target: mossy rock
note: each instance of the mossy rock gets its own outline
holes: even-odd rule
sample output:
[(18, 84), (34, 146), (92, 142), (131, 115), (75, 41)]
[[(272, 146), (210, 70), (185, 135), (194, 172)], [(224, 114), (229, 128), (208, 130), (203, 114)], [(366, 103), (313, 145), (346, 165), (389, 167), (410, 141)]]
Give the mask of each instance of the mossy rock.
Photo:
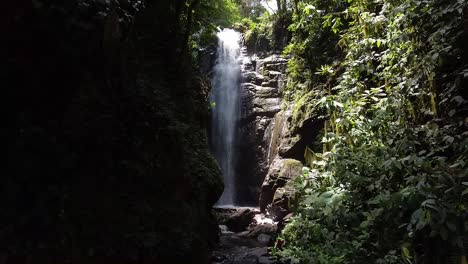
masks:
[(290, 179), (300, 175), (303, 166), (301, 162), (297, 160), (293, 159), (284, 159), (281, 166), (280, 171), (278, 175), (278, 178), (285, 178)]
[(301, 174), (303, 165), (300, 161), (293, 159), (276, 159), (272, 164), (269, 173), (266, 178), (262, 185), (259, 203), (261, 212), (264, 212), (268, 205), (271, 204), (274, 198), (276, 190), (285, 186), (288, 181), (290, 181)]

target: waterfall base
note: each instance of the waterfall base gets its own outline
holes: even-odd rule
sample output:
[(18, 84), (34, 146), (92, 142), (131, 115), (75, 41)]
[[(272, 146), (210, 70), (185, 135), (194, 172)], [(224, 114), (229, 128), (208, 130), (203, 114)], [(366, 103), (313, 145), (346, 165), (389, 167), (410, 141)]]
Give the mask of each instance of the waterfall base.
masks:
[[(271, 258), (268, 252), (268, 247), (273, 245), (277, 232), (277, 224), (270, 219), (261, 214), (257, 208), (240, 207), (232, 208), (222, 208), (216, 207), (213, 212), (217, 218), (221, 232), (220, 243), (213, 253), (212, 258), (213, 264), (227, 263), (250, 264), (272, 264), (276, 263)], [(246, 228), (236, 230), (236, 233), (226, 225), (232, 226), (228, 223), (233, 222), (233, 218), (237, 218), (237, 221), (245, 221), (244, 216), (250, 216), (249, 221), (240, 225)]]

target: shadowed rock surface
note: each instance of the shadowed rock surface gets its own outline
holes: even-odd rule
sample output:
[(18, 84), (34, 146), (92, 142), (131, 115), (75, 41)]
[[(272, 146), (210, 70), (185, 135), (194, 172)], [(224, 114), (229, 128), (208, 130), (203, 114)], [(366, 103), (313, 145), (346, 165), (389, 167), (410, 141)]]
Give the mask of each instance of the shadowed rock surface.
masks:
[[(214, 211), (220, 225), (221, 234), (218, 246), (214, 251), (212, 255), (212, 264), (271, 264), (275, 263), (271, 258), (268, 252), (268, 246), (271, 246), (277, 234), (276, 223), (259, 212), (259, 210), (254, 208), (215, 208)], [(244, 224), (245, 228), (233, 230), (224, 225), (235, 220)], [(238, 216), (254, 214), (247, 223)]]
[(274, 126), (274, 120), (275, 114), (281, 111), (282, 99), (282, 91), (284, 82), (283, 77), (284, 71), (288, 60), (278, 55), (272, 55), (264, 58), (250, 57), (250, 61), (245, 64), (249, 65), (242, 74), (242, 88), (241, 104), (242, 116), (240, 122), (240, 150), (242, 154), (239, 158), (239, 164), (243, 164), (239, 169), (239, 177), (238, 181), (239, 191), (243, 194), (239, 204), (255, 205), (257, 204), (260, 191), (260, 186), (268, 171), (271, 142), (271, 132)]

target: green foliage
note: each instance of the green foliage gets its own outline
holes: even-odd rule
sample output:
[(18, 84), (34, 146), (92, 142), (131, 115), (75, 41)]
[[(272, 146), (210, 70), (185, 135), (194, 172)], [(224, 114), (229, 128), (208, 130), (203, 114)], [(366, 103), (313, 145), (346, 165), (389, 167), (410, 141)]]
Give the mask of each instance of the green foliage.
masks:
[(256, 19), (256, 21), (246, 18), (243, 19), (242, 22), (244, 26), (244, 36), (245, 44), (248, 50), (256, 53), (261, 52), (269, 51), (271, 49), (272, 35), (272, 28), (273, 18), (268, 12), (264, 12), (261, 16)]
[(194, 12), (194, 25), (192, 30), (191, 45), (193, 53), (193, 61), (197, 61), (196, 58), (198, 49), (211, 45), (216, 43), (216, 33), (219, 27), (230, 27), (239, 22), (241, 18), (240, 16), (240, 12), (237, 2), (230, 0), (202, 0), (197, 8)]
[(466, 115), (467, 101), (463, 94), (463, 86), (467, 84), (468, 69), (462, 60), (464, 54), (461, 48), (464, 36), (462, 15), (467, 9), (467, 1), (409, 0), (405, 1), (375, 0), (343, 1), (310, 1), (298, 1), (290, 28), (294, 36), (284, 52), (293, 56), (288, 65), (288, 100), (301, 106), (294, 111), (295, 123), (310, 117), (310, 109), (316, 109), (326, 120), (323, 130), (323, 153), (306, 154), (309, 167), (296, 181), (295, 217), (283, 230), (281, 237), (285, 242), (284, 249), (275, 249), (276, 256), (302, 263), (449, 263), (450, 255), (461, 256), (467, 229), (466, 214), (468, 203), (468, 165), (466, 159), (468, 152), (468, 137)]
[(293, 89), (299, 83), (305, 83), (307, 89), (311, 89), (312, 83), (316, 83), (317, 80), (322, 80), (319, 75), (314, 75), (320, 66), (333, 63), (333, 60), (339, 57), (336, 51), (336, 46), (339, 38), (338, 31), (343, 25), (343, 19), (339, 17), (333, 19), (332, 14), (343, 12), (347, 4), (342, 1), (335, 1), (331, 0), (325, 1), (313, 0), (315, 1), (298, 1), (296, 8), (292, 15), (292, 22), (288, 27), (292, 34), (292, 39), (283, 52), (287, 55), (292, 55), (292, 59), (289, 62), (288, 72), (289, 80), (288, 79), (289, 88)]
[(195, 16), (194, 16), (197, 26), (194, 27), (194, 32), (201, 30), (206, 27), (228, 27), (241, 20), (238, 4), (231, 0), (205, 0), (200, 2), (200, 5), (195, 12)]
[(260, 17), (267, 11), (263, 5), (261, 4), (261, 0), (237, 0), (235, 1), (239, 7), (241, 17), (250, 19), (251, 20), (255, 22), (259, 22), (258, 19)]

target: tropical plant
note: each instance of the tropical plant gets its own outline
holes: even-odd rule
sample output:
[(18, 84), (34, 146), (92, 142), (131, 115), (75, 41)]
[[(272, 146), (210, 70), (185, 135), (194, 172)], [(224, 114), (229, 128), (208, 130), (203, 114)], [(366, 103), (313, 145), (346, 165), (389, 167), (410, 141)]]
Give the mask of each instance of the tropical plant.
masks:
[(284, 51), (290, 55), (287, 98), (291, 104), (298, 102), (306, 94), (310, 94), (308, 104), (320, 107), (326, 120), (323, 130), (323, 153), (313, 154), (320, 158), (308, 158), (309, 166), (297, 180), (296, 191), (295, 217), (285, 228), (280, 238), (285, 241), (283, 248), (275, 248), (276, 256), (300, 263), (451, 263), (465, 263), (466, 242), (468, 194), (468, 167), (466, 159), (468, 147), (467, 101), (463, 89), (467, 82), (468, 68), (465, 61), (462, 45), (467, 33), (462, 29), (467, 8), (467, 1), (411, 0), (382, 0), (314, 1), (297, 1), (290, 30), (294, 33), (292, 41)]

